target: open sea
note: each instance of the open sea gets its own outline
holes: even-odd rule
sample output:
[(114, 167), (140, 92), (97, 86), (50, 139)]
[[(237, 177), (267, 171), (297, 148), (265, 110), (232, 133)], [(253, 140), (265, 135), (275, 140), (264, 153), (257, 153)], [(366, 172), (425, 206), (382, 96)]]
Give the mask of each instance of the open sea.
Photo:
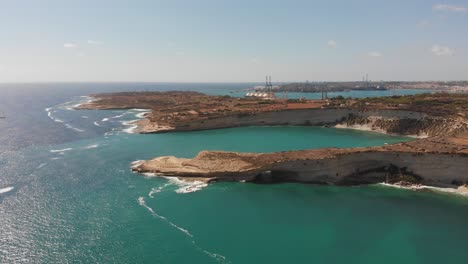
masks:
[[(426, 263), (468, 263), (468, 198), (453, 195), (409, 191), (382, 186), (336, 187), (289, 183), (285, 184), (259, 185), (248, 183), (218, 183), (207, 185), (135, 174), (130, 171), (131, 162), (163, 155), (192, 157), (202, 150), (220, 150), (254, 152), (267, 152), (316, 148), (372, 146), (411, 140), (407, 138), (352, 130), (315, 127), (251, 127), (192, 132), (143, 135), (133, 134), (129, 121), (141, 118), (144, 109), (114, 111), (72, 110), (73, 106), (89, 99), (88, 94), (102, 92), (159, 90), (193, 90), (213, 94), (241, 96), (240, 90), (255, 84), (97, 83), (44, 83), (40, 84), (0, 84), (0, 111), (7, 117), (0, 120), (0, 263)], [(425, 92), (416, 90), (369, 91), (328, 94), (359, 97)], [(294, 97), (320, 98), (320, 94), (289, 94)]]

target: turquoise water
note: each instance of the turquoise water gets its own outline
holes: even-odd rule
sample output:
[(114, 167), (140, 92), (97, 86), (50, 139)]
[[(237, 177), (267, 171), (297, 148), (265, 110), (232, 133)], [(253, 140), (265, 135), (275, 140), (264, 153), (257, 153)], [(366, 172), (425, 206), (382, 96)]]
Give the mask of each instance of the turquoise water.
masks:
[[(0, 150), (0, 263), (69, 263), (344, 263), (465, 263), (468, 256), (467, 243), (468, 199), (448, 195), (412, 192), (379, 186), (341, 187), (291, 184), (258, 185), (247, 183), (215, 183), (194, 192), (187, 192), (186, 184), (162, 178), (144, 176), (130, 172), (130, 162), (162, 155), (192, 157), (204, 149), (255, 152), (263, 152), (328, 147), (352, 147), (377, 145), (410, 140), (406, 138), (343, 129), (304, 127), (253, 127), (194, 132), (141, 135), (124, 133), (123, 121), (135, 119), (136, 111), (75, 111), (66, 109), (81, 98), (75, 98), (65, 105), (53, 106), (71, 99), (64, 96), (34, 112), (36, 124), (16, 125), (18, 133), (27, 133), (32, 142), (54, 142), (49, 144), (33, 144), (13, 149), (5, 148)], [(19, 137), (7, 146), (20, 146)]]
[[(33, 256), (42, 263), (77, 261), (81, 262), (150, 263), (282, 263), (288, 261), (296, 262), (359, 263), (393, 263), (399, 261), (415, 263), (437, 263), (448, 257), (453, 260), (461, 260), (466, 257), (465, 245), (467, 232), (460, 229), (468, 218), (468, 201), (447, 196), (410, 192), (380, 187), (330, 187), (295, 184), (261, 185), (236, 183), (219, 183), (210, 185), (197, 192), (177, 193), (182, 187), (163, 178), (149, 178), (130, 172), (129, 166), (132, 161), (162, 155), (173, 155), (191, 157), (203, 149), (242, 151), (274, 151), (335, 146), (340, 147), (379, 145), (408, 139), (379, 134), (327, 128), (299, 127), (253, 127), (208, 131), (151, 135), (136, 135), (117, 132), (103, 137), (50, 147), (27, 148), (12, 156), (3, 154), (2, 176), (9, 172), (15, 189), (3, 195), (0, 216), (3, 234), (1, 244), (3, 263)], [(21, 167), (20, 171), (10, 170)], [(432, 247), (439, 250), (427, 250)]]

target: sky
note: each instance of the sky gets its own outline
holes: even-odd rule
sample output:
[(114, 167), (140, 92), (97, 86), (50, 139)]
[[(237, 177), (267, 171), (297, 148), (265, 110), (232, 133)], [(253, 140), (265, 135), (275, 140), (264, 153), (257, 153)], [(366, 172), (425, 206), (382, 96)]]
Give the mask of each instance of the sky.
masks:
[(274, 82), (308, 81), (359, 81), (367, 72), (371, 80), (468, 80), (468, 0), (373, 0), (283, 0), (238, 0), (234, 1), (214, 0), (159, 1), (81, 0), (0, 0), (0, 82), (254, 82), (262, 82), (265, 75), (271, 75)]

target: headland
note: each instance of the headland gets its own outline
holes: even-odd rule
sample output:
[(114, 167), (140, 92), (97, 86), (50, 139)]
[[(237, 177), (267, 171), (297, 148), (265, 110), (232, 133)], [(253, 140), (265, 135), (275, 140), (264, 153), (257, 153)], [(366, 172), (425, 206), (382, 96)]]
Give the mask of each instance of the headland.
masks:
[(192, 159), (172, 157), (159, 157), (136, 164), (132, 169), (137, 172), (209, 181), (294, 182), (345, 185), (380, 183), (397, 183), (401, 185), (424, 185), (465, 189), (468, 179), (468, 95), (445, 93), (358, 99), (335, 98), (328, 100), (287, 100), (283, 99), (267, 100), (252, 98), (235, 98), (227, 96), (210, 96), (195, 92), (146, 92), (142, 93), (116, 93), (92, 95), (96, 100), (80, 106), (79, 109), (119, 109), (142, 108), (152, 110), (143, 119), (136, 122), (138, 133), (157, 133), (175, 131), (186, 131), (248, 126), (265, 126), (284, 125), (307, 126), (330, 126), (369, 130), (384, 133), (412, 136), (418, 139), (413, 141), (377, 147), (357, 148), (332, 148), (272, 153), (240, 153), (217, 151), (202, 151)]

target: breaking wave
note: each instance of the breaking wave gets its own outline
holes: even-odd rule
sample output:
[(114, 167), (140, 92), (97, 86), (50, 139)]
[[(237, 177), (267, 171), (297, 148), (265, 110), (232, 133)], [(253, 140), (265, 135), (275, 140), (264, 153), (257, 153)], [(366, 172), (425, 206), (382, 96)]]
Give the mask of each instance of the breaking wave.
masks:
[(99, 147), (99, 144), (93, 144), (91, 145), (89, 145), (82, 148), (86, 149), (91, 149)]
[(66, 149), (62, 149), (50, 150), (51, 153), (62, 153), (68, 151), (73, 150), (73, 148), (64, 148)]
[(160, 186), (156, 188), (152, 188), (150, 192), (148, 194), (149, 197), (154, 198), (154, 194), (160, 193), (164, 189), (169, 186), (173, 184), (169, 182), (168, 183), (164, 183), (166, 184)]
[(134, 134), (134, 130), (139, 126), (133, 124), (133, 122), (137, 121), (139, 120), (132, 120), (128, 121), (121, 121), (122, 125), (127, 126), (131, 126), (127, 128), (122, 130), (123, 132), (131, 134)]
[(64, 123), (65, 127), (78, 132), (84, 132), (84, 130), (77, 128), (71, 125), (72, 124), (65, 123), (65, 121), (54, 116), (53, 113), (57, 112), (56, 111), (56, 109), (61, 109), (72, 110), (78, 105), (68, 106), (74, 101), (70, 101), (68, 102), (51, 107), (45, 109), (49, 118), (53, 121), (57, 123)]
[(46, 111), (49, 118), (55, 122), (60, 123), (64, 123), (64, 121), (60, 119), (53, 116), (52, 113), (55, 111), (52, 111), (52, 108), (46, 108), (45, 111)]
[[(195, 180), (197, 181), (189, 181), (180, 179), (176, 177), (172, 177), (162, 176), (164, 178), (168, 180), (168, 184), (163, 187), (166, 187), (170, 185), (175, 185), (179, 188), (174, 191), (177, 193), (190, 193), (198, 191), (208, 186), (208, 183), (201, 181)], [(137, 167), (142, 164), (145, 160), (136, 160), (131, 163), (131, 168), (133, 168)], [(144, 176), (149, 177), (154, 177), (159, 176), (154, 173), (142, 173)], [(155, 190), (155, 192), (159, 192), (163, 189), (161, 189), (157, 191), (159, 187)]]
[(141, 119), (145, 118), (145, 116), (144, 115), (152, 111), (148, 110), (149, 109), (130, 109), (130, 110), (123, 114), (123, 115), (132, 113), (137, 112), (139, 112), (135, 114), (136, 119), (137, 118), (139, 119), (131, 120), (120, 121), (122, 125), (126, 126), (130, 126), (129, 127), (122, 130), (122, 131), (126, 133), (132, 134), (136, 133), (134, 131), (139, 127), (133, 123)]
[(65, 124), (66, 127), (70, 129), (74, 130), (78, 132), (84, 132), (84, 130), (74, 127), (73, 126), (69, 124)]
[(134, 168), (140, 165), (145, 161), (143, 160), (137, 160), (135, 161), (134, 161), (130, 163), (132, 169), (133, 168)]
[(199, 181), (185, 181), (180, 179), (176, 177), (163, 177), (169, 180), (169, 182), (170, 182), (178, 186), (179, 188), (174, 191), (177, 193), (190, 193), (198, 191), (209, 185), (205, 182)]
[(146, 114), (150, 112), (141, 112), (137, 114), (134, 116), (141, 119), (145, 117), (145, 113)]
[(8, 187), (0, 189), (0, 194), (8, 193), (9, 192), (13, 190), (15, 188), (11, 186), (12, 187)]

